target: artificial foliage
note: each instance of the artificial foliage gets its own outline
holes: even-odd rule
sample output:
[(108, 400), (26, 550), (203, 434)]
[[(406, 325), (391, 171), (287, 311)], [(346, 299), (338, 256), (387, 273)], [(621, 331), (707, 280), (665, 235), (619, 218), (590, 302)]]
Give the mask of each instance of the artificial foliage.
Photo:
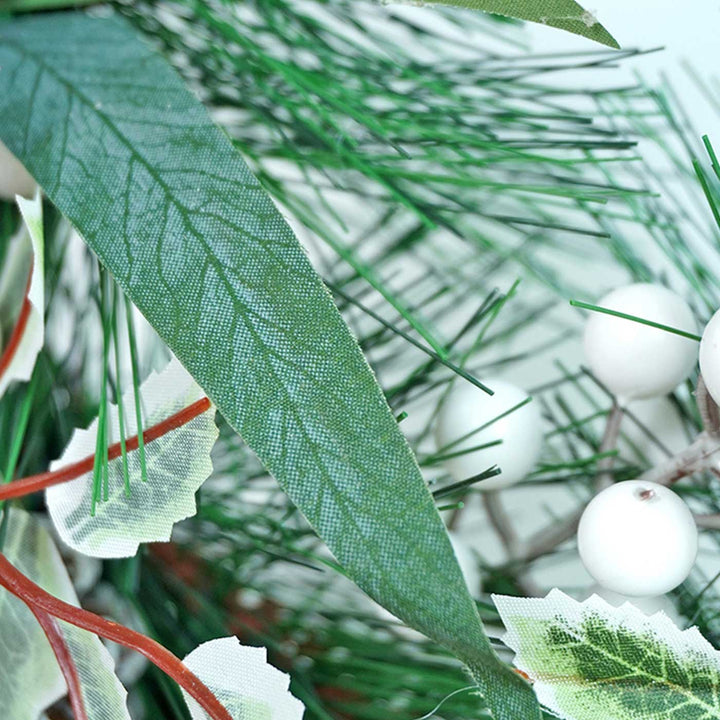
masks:
[(536, 691), (548, 706), (563, 717), (580, 720), (603, 717), (631, 720), (637, 718), (714, 718), (720, 715), (718, 688), (718, 654), (695, 628), (682, 631), (662, 612), (648, 617), (628, 603), (620, 608), (612, 608), (596, 596), (582, 603), (573, 600), (556, 589), (545, 598), (528, 599), (507, 597), (495, 598), (508, 631), (506, 641), (517, 653), (517, 665), (537, 679)]
[[(17, 2), (0, 25), (0, 138), (27, 166), (44, 191), (46, 334), (29, 383), (12, 383), (0, 404), (2, 500), (46, 513), (38, 491), (47, 488), (47, 507), (83, 607), (58, 603), (12, 571), (13, 512), (5, 513), (0, 532), (10, 566), (0, 562), (2, 585), (31, 606), (110, 640), (132, 717), (188, 718), (188, 689), (211, 717), (275, 718), (272, 707), (203, 673), (212, 659), (183, 667), (179, 660), (234, 634), (241, 644), (268, 648), (268, 664), (290, 674), (289, 704), (310, 719), (530, 718), (556, 711), (571, 719), (579, 702), (589, 717), (621, 705), (665, 718), (677, 685), (624, 702), (624, 687), (606, 666), (590, 668), (603, 691), (588, 698), (568, 687), (560, 705), (511, 667), (517, 643), (496, 639), (501, 617), (489, 594), (542, 595), (533, 574), (545, 562), (571, 554), (579, 513), (606, 484), (639, 477), (667, 484), (693, 474), (674, 488), (689, 502), (712, 549), (719, 505), (711, 456), (717, 442), (716, 406), (693, 378), (672, 393), (665, 409), (686, 435), (688, 448), (678, 455), (568, 353), (583, 326), (576, 308), (607, 313), (594, 303), (614, 284), (642, 281), (668, 285), (686, 299), (702, 326), (718, 307), (718, 279), (707, 268), (717, 254), (718, 166), (709, 139), (702, 146), (669, 88), (616, 84), (612, 69), (640, 51), (596, 49), (581, 55), (535, 56), (525, 49), (522, 27), (465, 10), (407, 8), (343, 2), (125, 2), (72, 11), (60, 1)], [(526, 402), (541, 408), (545, 432), (541, 459), (517, 491), (535, 499), (565, 489), (575, 502), (564, 516), (549, 511), (545, 530), (523, 537), (502, 508), (503, 495), (484, 494), (487, 517), (507, 551), (505, 562), (475, 551), (484, 589), (466, 588), (443, 525), (460, 527), (474, 511), (483, 480), (502, 476), (489, 441), (472, 477), (448, 477), (448, 459), (475, 449), (434, 442), (437, 417), (462, 382), (485, 396), (494, 390), (487, 378), (536, 366)], [(479, 3), (476, 8), (543, 22), (613, 45), (612, 36), (574, 3)], [(714, 582), (698, 568), (672, 597), (681, 614), (713, 645), (718, 642)], [(596, 636), (587, 631), (574, 646), (536, 638), (536, 656), (568, 667), (597, 650)], [(156, 403), (149, 388), (168, 360), (172, 350), (203, 389), (183, 397), (180, 383), (167, 383)], [(217, 421), (211, 475), (176, 518), (167, 516), (177, 462), (193, 491), (205, 478)], [(28, 236), (16, 207), (8, 201), (0, 219), (4, 258), (14, 238)], [(73, 691), (46, 710), (50, 719), (94, 712), (94, 704)], [(652, 640), (658, 657), (674, 642), (674, 624)], [(201, 434), (182, 409), (203, 401)], [(594, 285), (572, 268), (590, 257), (596, 270)], [(175, 527), (170, 544), (137, 544), (166, 534), (174, 521), (196, 512)], [(599, 76), (597, 88), (573, 80), (588, 67)], [(518, 657), (516, 664), (536, 684), (548, 680)], [(600, 604), (598, 624), (612, 624), (617, 613)], [(54, 497), (66, 504), (76, 494), (70, 514), (53, 512)], [(84, 531), (68, 547), (68, 518)], [(90, 536), (123, 552), (87, 547)], [(139, 324), (131, 300), (155, 329)], [(80, 687), (104, 685), (80, 673)], [(101, 562), (86, 555), (133, 557)]]
[[(22, 158), (58, 208), (70, 219), (125, 291), (200, 384), (231, 425), (246, 439), (359, 585), (390, 610), (451, 649), (468, 665), (499, 715), (533, 714), (533, 700), (526, 683), (498, 663), (488, 644), (427, 487), (365, 361), (304, 254), (267, 195), (202, 108), (165, 63), (118, 20), (70, 15), (28, 17), (10, 24), (2, 38), (4, 114), (13, 133), (4, 136), (8, 146)], [(39, 95), (49, 104), (38, 109), (29, 76), (50, 83)], [(64, 40), (52, 59), (43, 51), (60, 26)], [(130, 93), (116, 78), (143, 77)], [(38, 148), (37, 138), (49, 137), (42, 153), (23, 152), (23, 148)], [(101, 150), (109, 143), (116, 148), (112, 165)], [(123, 176), (125, 189), (109, 193)], [(87, 186), (78, 203), (77, 188)], [(35, 127), (36, 116), (47, 124)], [(148, 214), (163, 221), (148, 222)]]

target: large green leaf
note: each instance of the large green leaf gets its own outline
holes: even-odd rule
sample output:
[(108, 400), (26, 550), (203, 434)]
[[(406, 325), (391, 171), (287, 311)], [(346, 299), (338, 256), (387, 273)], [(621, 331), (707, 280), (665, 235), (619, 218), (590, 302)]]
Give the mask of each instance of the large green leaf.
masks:
[(246, 439), (359, 585), (394, 614), (448, 647), (469, 666), (498, 720), (531, 720), (540, 714), (530, 687), (497, 659), (489, 645), (430, 494), (367, 363), (292, 232), (233, 147), (171, 68), (120, 20), (69, 13), (21, 18), (0, 25), (0, 138), (24, 162), (58, 208), (66, 214), (234, 428)]
[(483, 11), (542, 24), (565, 30), (614, 48), (619, 48), (617, 41), (597, 20), (591, 12), (584, 10), (575, 0), (428, 0), (429, 3), (448, 5)]
[(539, 699), (560, 717), (569, 720), (720, 720), (720, 654), (700, 634), (696, 627), (682, 632), (662, 611), (649, 617), (628, 603), (616, 609), (595, 595), (583, 603), (577, 602), (558, 590), (554, 590), (545, 598), (522, 598), (495, 596), (494, 600), (508, 631), (504, 640), (517, 653), (516, 664), (534, 680)]

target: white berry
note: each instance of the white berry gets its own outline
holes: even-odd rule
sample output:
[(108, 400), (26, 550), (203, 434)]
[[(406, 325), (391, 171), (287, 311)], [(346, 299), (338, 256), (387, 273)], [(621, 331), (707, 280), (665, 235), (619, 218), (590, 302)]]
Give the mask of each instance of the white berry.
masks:
[[(697, 357), (697, 342), (641, 323), (594, 311), (589, 318), (585, 328), (584, 344), (586, 359), (593, 373), (618, 399), (622, 404), (633, 399), (653, 397), (669, 393), (690, 374)], [(697, 325), (691, 309), (683, 299), (665, 287), (644, 283), (638, 283), (616, 289), (597, 302), (598, 306), (621, 312), (695, 334)]]
[(640, 481), (626, 481), (613, 485), (600, 493), (590, 502), (582, 516), (578, 531), (578, 548), (583, 564), (590, 574), (600, 585), (614, 592), (633, 597), (657, 596), (669, 592), (685, 580), (695, 561), (698, 545), (698, 532), (691, 512), (682, 499), (671, 490), (658, 484)]
[[(533, 468), (539, 456), (542, 444), (542, 427), (539, 407), (535, 402), (531, 402), (496, 421), (491, 422), (528, 397), (526, 392), (512, 384), (496, 378), (489, 378), (482, 381), (496, 393), (492, 396), (465, 381), (458, 381), (443, 402), (437, 423), (436, 437), (439, 454), (446, 457), (445, 464), (450, 473), (458, 481), (472, 477), (497, 464), (502, 469), (501, 474), (478, 483), (477, 488), (484, 490), (495, 490), (513, 485), (523, 479)], [(501, 440), (501, 444), (453, 456), (460, 451)], [(474, 432), (490, 422), (487, 428)]]
[(35, 192), (35, 181), (26, 169), (2, 142), (0, 142), (0, 198), (13, 201), (16, 195), (20, 195), (27, 198), (32, 198)]
[(699, 358), (700, 370), (707, 389), (715, 402), (720, 404), (720, 310), (715, 313), (707, 324), (703, 332), (699, 352)]

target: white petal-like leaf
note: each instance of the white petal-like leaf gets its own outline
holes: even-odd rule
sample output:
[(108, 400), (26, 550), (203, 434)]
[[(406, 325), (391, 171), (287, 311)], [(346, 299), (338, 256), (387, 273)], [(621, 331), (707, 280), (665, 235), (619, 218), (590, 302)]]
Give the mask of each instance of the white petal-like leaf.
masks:
[[(145, 445), (147, 482), (142, 482), (139, 451), (128, 451), (130, 494), (126, 495), (121, 456), (108, 462), (108, 500), (97, 502), (96, 513), (92, 515), (93, 472), (89, 471), (77, 479), (48, 488), (45, 501), (51, 517), (62, 540), (74, 549), (91, 556), (109, 558), (134, 556), (141, 542), (169, 541), (173, 524), (196, 513), (195, 493), (212, 472), (210, 453), (219, 433), (214, 421), (215, 408), (211, 406), (184, 424)], [(172, 361), (160, 374), (152, 373), (140, 387), (145, 431), (204, 398), (203, 392), (178, 361)], [(87, 430), (76, 430), (61, 458), (50, 465), (53, 471), (94, 455), (98, 423), (97, 418)], [(123, 397), (126, 437), (137, 435), (134, 394), (131, 390)], [(110, 444), (120, 441), (117, 405), (109, 405), (110, 431)]]
[[(27, 234), (19, 236), (15, 242), (17, 247), (11, 249), (19, 256), (27, 255), (30, 245), (31, 257), (27, 263), (23, 263), (24, 258), (20, 256), (20, 265), (31, 267), (29, 281), (23, 277), (24, 288), (10, 299), (17, 302), (18, 310), (15, 328), (2, 341), (2, 352), (0, 352), (0, 397), (12, 381), (27, 381), (31, 377), (37, 356), (44, 344), (44, 241), (41, 196), (39, 190), (32, 201), (18, 196), (17, 202), (25, 222)], [(17, 276), (7, 285), (16, 290)], [(11, 271), (16, 271), (15, 265)]]
[(516, 652), (515, 664), (532, 679), (539, 700), (559, 717), (569, 720), (715, 720), (720, 719), (720, 654), (702, 636), (696, 627), (682, 631), (661, 611), (649, 617), (630, 603), (615, 608), (595, 595), (581, 603), (554, 589), (544, 598), (492, 597), (507, 629), (504, 642)]
[[(202, 680), (229, 712), (234, 720), (302, 720), (305, 706), (289, 692), (290, 677), (266, 662), (266, 649), (241, 645), (236, 637), (227, 637), (213, 640), (202, 644), (185, 657), (184, 664)], [(193, 720), (208, 720), (208, 716), (195, 700), (182, 691)]]
[[(42, 711), (67, 693), (66, 685), (54, 654), (39, 624), (24, 603), (7, 592), (0, 591), (0, 701), (1, 717), (10, 720), (36, 720)], [(114, 674), (114, 664), (106, 648), (96, 635), (58, 620), (61, 632), (76, 666), (88, 720), (130, 720), (126, 705), (126, 691)], [(52, 594), (74, 605), (78, 604), (76, 595), (59, 553), (48, 531), (37, 517), (18, 509), (11, 508), (4, 551), (7, 559), (32, 580)]]

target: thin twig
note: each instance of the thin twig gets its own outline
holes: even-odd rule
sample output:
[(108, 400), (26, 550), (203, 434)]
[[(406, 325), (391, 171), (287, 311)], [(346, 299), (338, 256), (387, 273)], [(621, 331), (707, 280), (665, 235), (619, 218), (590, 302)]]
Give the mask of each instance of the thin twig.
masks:
[(698, 379), (696, 391), (696, 401), (699, 413), (701, 417), (705, 431), (712, 437), (716, 438), (720, 437), (720, 410), (709, 392), (701, 374)]
[[(579, 522), (585, 508), (584, 506), (560, 521), (555, 521), (548, 527), (538, 532), (526, 541), (523, 551), (516, 556), (526, 562), (531, 562), (550, 552), (563, 543), (569, 540), (576, 534)], [(615, 400), (608, 414), (598, 454), (603, 455), (597, 464), (598, 471), (595, 482), (596, 494), (612, 484), (612, 477), (611, 470), (615, 460), (615, 455), (610, 454), (616, 447), (619, 435), (621, 423), (625, 413), (623, 409)]]
[(585, 507), (585, 506), (563, 519), (554, 522), (548, 527), (538, 532), (526, 541), (524, 545), (524, 550), (519, 557), (525, 562), (531, 562), (549, 553), (557, 547), (572, 538), (576, 533), (579, 522)]
[[(648, 470), (637, 478), (639, 481), (652, 482), (667, 486), (696, 472), (708, 469), (714, 456), (720, 451), (720, 440), (710, 437), (703, 431), (690, 446), (665, 462)], [(563, 520), (554, 522), (551, 526), (535, 534), (525, 544), (525, 548), (518, 558), (526, 562), (530, 562), (550, 552), (574, 535), (585, 507), (585, 505)], [(715, 527), (712, 515), (700, 515), (698, 523), (701, 527)], [(716, 526), (720, 529), (720, 515)]]
[(710, 437), (707, 432), (703, 431), (697, 437), (686, 449), (661, 464), (657, 465), (640, 475), (637, 479), (646, 482), (652, 482), (667, 486), (696, 472), (707, 469), (711, 463), (710, 459), (720, 451), (720, 440)]
[(613, 484), (613, 479), (611, 471), (617, 455), (607, 454), (616, 449), (619, 436), (620, 428), (624, 414), (623, 408), (614, 400), (607, 417), (605, 429), (598, 453), (600, 455), (605, 455), (597, 462), (597, 473), (595, 481), (595, 490), (597, 494), (599, 492)]
[(508, 557), (511, 561), (516, 557), (519, 547), (519, 539), (516, 533), (509, 517), (503, 508), (499, 492), (495, 491), (487, 491), (482, 493), (484, 505), (489, 519), (492, 525), (500, 538)]
[(711, 530), (720, 530), (720, 514), (701, 514), (695, 516), (695, 521), (698, 527)]

